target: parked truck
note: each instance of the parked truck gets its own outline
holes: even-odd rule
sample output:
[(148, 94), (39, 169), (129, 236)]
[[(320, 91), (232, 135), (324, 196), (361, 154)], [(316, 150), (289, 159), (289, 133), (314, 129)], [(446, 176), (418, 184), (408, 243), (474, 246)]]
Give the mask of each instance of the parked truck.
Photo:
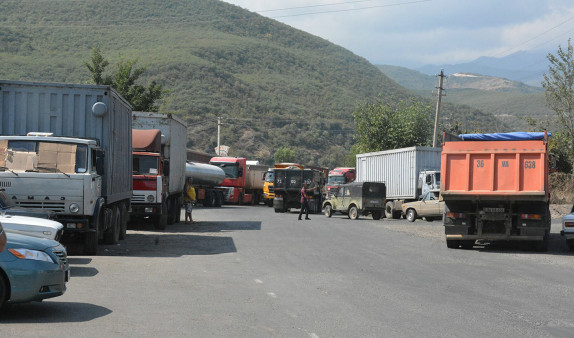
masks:
[(56, 214), (56, 220), (64, 225), (63, 241), (82, 241), (85, 254), (96, 254), (99, 238), (110, 245), (125, 237), (132, 187), (131, 133), (132, 125), (132, 110), (130, 104), (110, 86), (0, 81), (0, 113), (2, 120), (0, 128), (0, 185), (9, 199), (21, 207), (53, 210)]
[(384, 182), (386, 187), (385, 217), (397, 219), (402, 216), (402, 204), (418, 200), (427, 191), (440, 189), (441, 148), (415, 146), (411, 147), (356, 155), (356, 182)]
[(323, 191), (325, 183), (325, 178), (322, 171), (311, 169), (306, 169), (302, 170), (298, 168), (290, 169), (275, 169), (274, 174), (274, 188), (275, 196), (273, 205), (276, 213), (288, 212), (290, 208), (301, 208), (301, 190), (304, 182), (307, 184), (307, 189), (313, 189), (307, 195), (309, 199), (309, 213), (320, 213), (322, 209), (323, 195)]
[(467, 134), (448, 140), (445, 134), (442, 153), (442, 167), (443, 179), (441, 193), (445, 206), (443, 221), (445, 229), (446, 243), (449, 248), (472, 248), (477, 240), (498, 241), (530, 241), (535, 249), (543, 251), (547, 249), (551, 220), (549, 206), (550, 194), (548, 180), (549, 167), (548, 132), (538, 133)]
[(176, 223), (180, 221), (181, 208), (183, 204), (183, 190), (185, 182), (185, 170), (187, 127), (183, 120), (171, 114), (165, 114), (150, 112), (133, 112), (132, 130), (133, 162), (133, 189), (130, 216), (135, 219), (140, 219), (144, 218), (151, 219), (156, 229), (161, 230), (165, 229), (166, 225)]
[(355, 168), (343, 167), (339, 167), (333, 169), (329, 171), (328, 175), (328, 179), (326, 187), (326, 198), (329, 198), (331, 190), (335, 189), (341, 184), (345, 184), (354, 182), (356, 177)]
[(224, 202), (239, 204), (247, 203), (256, 204), (260, 203), (263, 194), (264, 176), (269, 168), (267, 165), (253, 164), (247, 164), (246, 158), (230, 157), (214, 157), (210, 160), (210, 164), (220, 167), (225, 173), (225, 180), (219, 185), (225, 189)]
[(265, 180), (263, 190), (263, 202), (270, 207), (273, 207), (273, 202), (275, 194), (274, 193), (274, 188), (273, 184), (274, 180), (274, 170), (280, 168), (295, 168), (304, 169), (304, 166), (297, 163), (290, 163), (284, 162), (286, 163), (275, 163), (273, 168), (269, 168), (265, 176)]
[(226, 189), (219, 187), (225, 179), (225, 172), (220, 167), (213, 165), (203, 163), (187, 162), (185, 171), (186, 177), (192, 178), (192, 184), (196, 193), (196, 202), (201, 204), (206, 207), (221, 207), (224, 200)]

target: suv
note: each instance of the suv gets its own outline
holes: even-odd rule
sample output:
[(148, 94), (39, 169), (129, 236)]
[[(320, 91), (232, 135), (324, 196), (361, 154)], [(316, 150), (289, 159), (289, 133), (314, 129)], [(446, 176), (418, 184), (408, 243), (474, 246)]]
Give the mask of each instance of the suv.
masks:
[(349, 218), (354, 220), (359, 218), (359, 215), (366, 215), (371, 214), (374, 220), (380, 220), (385, 207), (386, 188), (384, 183), (376, 182), (354, 182), (352, 183), (339, 185), (331, 195), (329, 199), (323, 202), (324, 213), (327, 217), (331, 217), (334, 212), (340, 212), (348, 215)]

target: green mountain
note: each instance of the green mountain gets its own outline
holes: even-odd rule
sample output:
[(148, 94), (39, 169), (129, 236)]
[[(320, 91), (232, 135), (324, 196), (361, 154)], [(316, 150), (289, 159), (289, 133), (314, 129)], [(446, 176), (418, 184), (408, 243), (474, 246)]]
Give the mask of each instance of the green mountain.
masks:
[[(555, 113), (545, 105), (545, 96), (543, 88), (530, 86), (520, 82), (496, 77), (465, 73), (455, 73), (448, 76), (442, 86), (447, 90), (442, 102), (460, 105), (466, 105), (493, 115), (505, 122), (512, 131), (525, 130), (529, 129), (528, 119), (538, 120), (539, 125), (552, 128)], [(426, 75), (414, 70), (401, 67), (385, 65), (376, 65), (381, 71), (404, 87), (423, 97), (431, 97), (432, 92), (438, 85), (438, 77)]]
[[(108, 71), (121, 59), (139, 59), (138, 65), (147, 65), (144, 81), (156, 80), (169, 90), (161, 111), (177, 113), (188, 122), (188, 148), (213, 154), (217, 141), (217, 116), (222, 118), (221, 143), (231, 147), (230, 154), (270, 163), (276, 149), (283, 147), (294, 149), (299, 162), (311, 165), (334, 166), (343, 164), (343, 159), (353, 142), (353, 127), (352, 113), (358, 103), (381, 98), (386, 101), (404, 100), (414, 96), (364, 59), (325, 40), (226, 3), (214, 0), (126, 0), (122, 1), (102, 0), (79, 1), (75, 0), (7, 0), (0, 3), (0, 78), (10, 80), (87, 83), (91, 77), (82, 61), (88, 61), (93, 47), (99, 45), (103, 54), (111, 62)], [(498, 131), (503, 125), (493, 115), (468, 106), (445, 105), (442, 123), (447, 126), (456, 122), (469, 131), (479, 127), (486, 131)]]

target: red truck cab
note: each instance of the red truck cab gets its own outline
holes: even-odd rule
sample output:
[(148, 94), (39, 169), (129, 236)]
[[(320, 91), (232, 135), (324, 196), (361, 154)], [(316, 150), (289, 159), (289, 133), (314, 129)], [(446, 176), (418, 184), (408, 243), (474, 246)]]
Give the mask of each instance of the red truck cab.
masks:
[(329, 198), (331, 190), (337, 188), (340, 184), (344, 184), (354, 182), (356, 177), (355, 168), (351, 168), (339, 167), (340, 168), (335, 168), (329, 172), (328, 176), (327, 189), (326, 194), (328, 199)]

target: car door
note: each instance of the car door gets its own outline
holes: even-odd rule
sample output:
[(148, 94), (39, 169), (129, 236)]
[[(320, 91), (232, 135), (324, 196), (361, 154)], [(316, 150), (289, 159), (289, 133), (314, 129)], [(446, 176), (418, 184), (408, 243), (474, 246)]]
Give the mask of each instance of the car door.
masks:
[(431, 192), (427, 192), (421, 199), (417, 213), (420, 217), (424, 217), (433, 214), (434, 204), (432, 200), (431, 199)]

